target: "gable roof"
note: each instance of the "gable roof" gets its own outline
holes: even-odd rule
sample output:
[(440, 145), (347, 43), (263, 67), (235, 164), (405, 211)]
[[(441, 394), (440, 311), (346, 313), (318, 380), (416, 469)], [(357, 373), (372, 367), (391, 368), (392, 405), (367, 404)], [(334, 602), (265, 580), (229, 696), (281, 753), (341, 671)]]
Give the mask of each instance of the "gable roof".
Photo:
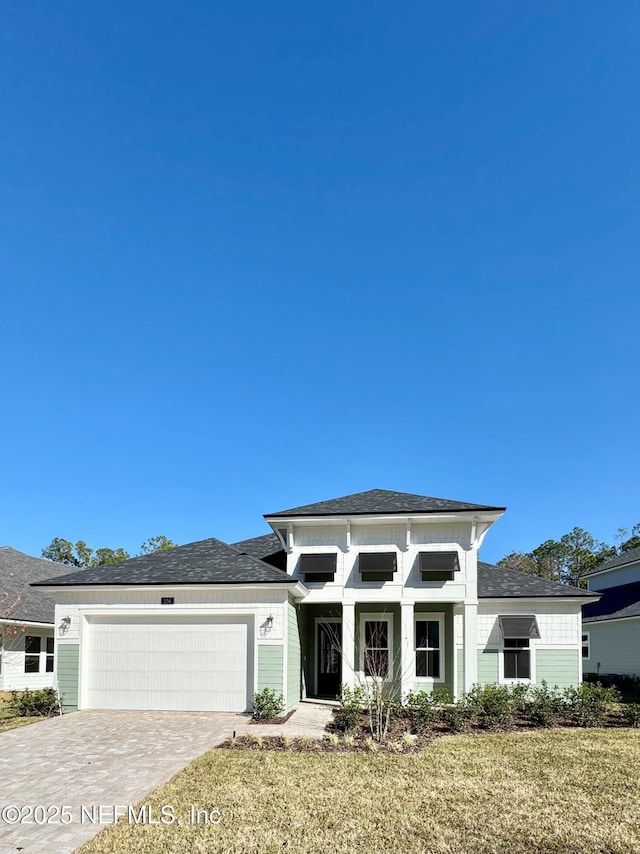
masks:
[(503, 511), (507, 508), (483, 505), (380, 489), (373, 489), (366, 491), (272, 513), (265, 514), (265, 518), (299, 516), (365, 515), (382, 514), (401, 514), (414, 513), (418, 514), (471, 511)]
[(592, 576), (603, 571), (619, 567), (633, 562), (640, 561), (640, 547), (628, 550), (610, 559), (599, 565), (592, 570), (584, 574), (584, 577)]
[[(18, 604), (7, 619), (39, 623), (53, 624), (55, 612), (55, 600), (53, 594), (45, 590), (37, 590), (29, 586), (34, 582), (42, 581), (56, 574), (64, 573), (64, 565), (47, 560), (34, 557), (8, 546), (0, 547), (0, 593), (8, 593), (6, 604), (11, 604), (19, 598)], [(68, 572), (72, 572), (73, 568), (68, 568)]]
[(478, 598), (520, 598), (524, 599), (558, 597), (573, 597), (596, 598), (600, 594), (541, 578), (537, 576), (478, 561)]
[(211, 538), (101, 567), (81, 570), (39, 582), (42, 586), (121, 585), (126, 586), (145, 585), (220, 584), (281, 583), (295, 583), (293, 579), (284, 572), (215, 538)]
[(591, 602), (583, 607), (583, 622), (585, 623), (629, 617), (640, 617), (640, 581), (605, 589), (600, 600), (596, 602)]

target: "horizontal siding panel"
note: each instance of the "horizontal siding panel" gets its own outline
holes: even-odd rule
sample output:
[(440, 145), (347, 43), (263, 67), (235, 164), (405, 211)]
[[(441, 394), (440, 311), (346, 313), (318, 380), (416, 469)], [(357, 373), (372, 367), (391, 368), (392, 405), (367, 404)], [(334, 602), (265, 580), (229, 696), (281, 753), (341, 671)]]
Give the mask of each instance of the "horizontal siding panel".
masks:
[(263, 644), (258, 646), (258, 691), (269, 688), (279, 694), (283, 693), (283, 664), (284, 650), (282, 645), (277, 644)]
[(557, 686), (562, 689), (577, 686), (579, 682), (579, 650), (565, 650), (559, 649), (555, 650), (539, 649), (536, 652), (536, 681), (539, 685), (544, 679), (550, 687)]

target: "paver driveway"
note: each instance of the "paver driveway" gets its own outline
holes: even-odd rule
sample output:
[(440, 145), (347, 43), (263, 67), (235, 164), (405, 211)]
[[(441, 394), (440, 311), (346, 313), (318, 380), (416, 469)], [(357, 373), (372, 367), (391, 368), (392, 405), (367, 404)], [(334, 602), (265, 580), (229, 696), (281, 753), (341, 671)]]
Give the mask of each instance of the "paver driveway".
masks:
[[(21, 851), (25, 854), (68, 854), (92, 837), (104, 826), (81, 821), (81, 807), (124, 805), (134, 805), (154, 788), (169, 779), (193, 759), (232, 734), (246, 732), (249, 723), (246, 716), (224, 713), (145, 712), (123, 711), (84, 711), (48, 720), (0, 734), (0, 853), (5, 854)], [(2, 809), (12, 805), (23, 807), (40, 805), (45, 807), (70, 806), (71, 823), (28, 824), (14, 825), (2, 820)], [(10, 809), (4, 816), (11, 822), (14, 812)]]

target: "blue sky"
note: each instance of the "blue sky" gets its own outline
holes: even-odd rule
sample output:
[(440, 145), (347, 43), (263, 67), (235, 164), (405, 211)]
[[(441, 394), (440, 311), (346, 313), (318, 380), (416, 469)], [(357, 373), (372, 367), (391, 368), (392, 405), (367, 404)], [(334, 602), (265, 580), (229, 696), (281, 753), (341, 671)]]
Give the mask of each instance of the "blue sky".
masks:
[(228, 541), (263, 532), (262, 513), (375, 487), (502, 505), (509, 508), (482, 548), (486, 561), (558, 536), (578, 524), (604, 540), (640, 520), (638, 439), (640, 150), (637, 84), (640, 77), (640, 8), (637, 4), (469, 2), (453, 4), (295, 3), (21, 2), (7, 2), (0, 13), (0, 247), (2, 406), (0, 421), (0, 541), (36, 555), (55, 535), (134, 550), (157, 532), (182, 543), (215, 535)]

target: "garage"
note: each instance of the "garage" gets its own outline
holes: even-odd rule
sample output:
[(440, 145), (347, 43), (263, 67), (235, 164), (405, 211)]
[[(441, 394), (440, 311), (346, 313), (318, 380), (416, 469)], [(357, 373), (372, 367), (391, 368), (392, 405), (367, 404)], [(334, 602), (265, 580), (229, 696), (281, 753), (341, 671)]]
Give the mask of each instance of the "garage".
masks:
[(248, 710), (253, 691), (253, 659), (249, 618), (240, 617), (220, 618), (187, 616), (161, 617), (131, 616), (93, 616), (88, 619), (82, 671), (85, 675), (82, 707), (94, 709), (117, 709), (244, 712)]

